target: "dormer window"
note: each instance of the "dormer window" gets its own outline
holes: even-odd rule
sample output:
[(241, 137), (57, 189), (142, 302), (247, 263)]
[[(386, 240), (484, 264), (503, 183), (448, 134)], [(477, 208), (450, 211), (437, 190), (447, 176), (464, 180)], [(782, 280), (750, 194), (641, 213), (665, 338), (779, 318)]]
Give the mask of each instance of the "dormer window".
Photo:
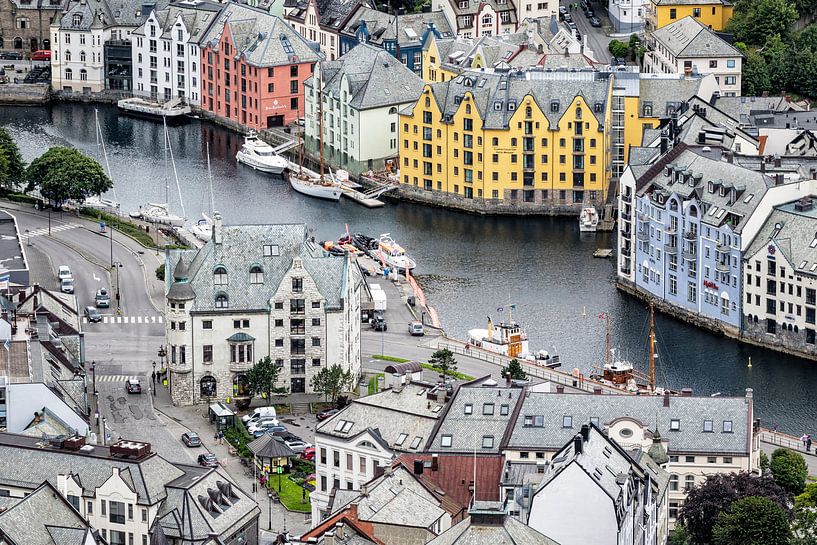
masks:
[(603, 111), (603, 103), (595, 103), (594, 106), (594, 111), (597, 113), (599, 113)]
[(494, 105), (494, 109), (497, 111), (501, 111), (502, 109), (502, 102), (500, 101), (495, 101)]
[(651, 104), (645, 104), (643, 108), (643, 116), (646, 117), (652, 117), (653, 113), (653, 109)]
[(679, 431), (680, 429), (680, 420), (676, 419), (671, 419), (670, 424), (670, 431)]
[(217, 266), (214, 270), (213, 274), (214, 280), (214, 285), (227, 285), (228, 281), (227, 271), (226, 267), (222, 266)]
[(77, 26), (81, 25), (82, 21), (82, 15), (80, 14), (74, 14), (72, 18), (72, 22), (73, 26)]
[(508, 102), (508, 110), (510, 111), (514, 111), (516, 106), (516, 102), (512, 100)]
[(258, 265), (253, 265), (250, 270), (250, 284), (264, 284), (264, 273), (262, 267)]
[(215, 297), (215, 308), (219, 309), (228, 308), (229, 306), (229, 300), (227, 294), (223, 292), (219, 292)]
[(263, 253), (264, 257), (280, 256), (279, 246), (277, 245), (263, 245)]
[(706, 432), (710, 433), (714, 431), (714, 427), (713, 422), (712, 420), (704, 420), (703, 425), (703, 431)]
[(722, 186), (720, 186), (719, 191), (719, 196), (723, 197), (724, 195), (725, 197), (725, 188)]
[(560, 109), (560, 106), (558, 101), (551, 101), (550, 104), (550, 111), (554, 113), (558, 113)]

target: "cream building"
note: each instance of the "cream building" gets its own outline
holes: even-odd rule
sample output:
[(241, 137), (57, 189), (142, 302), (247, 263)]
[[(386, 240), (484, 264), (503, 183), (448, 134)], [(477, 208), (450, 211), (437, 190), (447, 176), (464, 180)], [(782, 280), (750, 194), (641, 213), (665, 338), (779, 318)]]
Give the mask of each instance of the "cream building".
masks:
[(737, 49), (720, 38), (711, 30), (692, 17), (688, 16), (665, 26), (652, 32), (647, 43), (647, 52), (644, 58), (644, 72), (660, 74), (664, 73), (691, 74), (713, 74), (723, 96), (741, 96), (741, 71), (743, 56)]
[(338, 59), (341, 54), (340, 33), (359, 6), (365, 6), (376, 10), (373, 0), (287, 0), (284, 5), (284, 19), (307, 40), (318, 43), (325, 59), (332, 61)]
[(52, 43), (51, 69), (52, 73), (52, 87), (56, 90), (86, 93), (99, 92), (105, 89), (104, 58), (103, 44), (110, 38), (110, 30), (106, 29), (101, 7), (102, 2), (95, 0), (83, 0), (70, 3), (60, 19), (55, 18), (51, 25)]
[(357, 377), (360, 373), (360, 296), (362, 277), (356, 264), (346, 258), (328, 255), (308, 238), (307, 227), (301, 224), (222, 226), (220, 215), (215, 213), (212, 239), (201, 249), (169, 252), (166, 259), (166, 297), (165, 320), (171, 396), (175, 404), (182, 405), (232, 398), (242, 405), (252, 399), (246, 374), (256, 362), (268, 355), (281, 369), (278, 385), (293, 393), (312, 392), (311, 380), (321, 369), (337, 364)]

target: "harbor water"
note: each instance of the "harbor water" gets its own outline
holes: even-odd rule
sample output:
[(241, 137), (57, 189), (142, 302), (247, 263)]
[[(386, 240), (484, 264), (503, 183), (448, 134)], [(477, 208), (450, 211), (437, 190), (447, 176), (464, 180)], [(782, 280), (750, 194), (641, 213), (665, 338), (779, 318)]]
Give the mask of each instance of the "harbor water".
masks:
[[(579, 234), (577, 219), (520, 217), (483, 217), (395, 202), (371, 211), (345, 199), (338, 203), (316, 200), (294, 192), (283, 180), (236, 164), (235, 155), (243, 141), (242, 136), (206, 122), (193, 121), (187, 125), (168, 128), (181, 190), (181, 201), (171, 168), (165, 168), (162, 124), (120, 116), (114, 107), (99, 107), (99, 117), (115, 184), (116, 196), (126, 213), (148, 202), (169, 202), (173, 213), (184, 214), (193, 222), (209, 209), (206, 149), (209, 142), (213, 177), (215, 206), (228, 224), (306, 222), (317, 239), (335, 239), (347, 230), (374, 236), (389, 232), (419, 263), (415, 274), (448, 333), (464, 339), (468, 329), (485, 326), (488, 316), (507, 319), (508, 308), (514, 303), (513, 318), (526, 328), (532, 348), (558, 353), (568, 371), (575, 367), (587, 374), (604, 359), (605, 331), (603, 313), (611, 315), (613, 345), (643, 371), (647, 361), (648, 312), (644, 304), (616, 291), (613, 259), (593, 259), (595, 249), (614, 247), (614, 233)], [(673, 388), (691, 387), (699, 395), (744, 395), (745, 388), (754, 388), (756, 415), (766, 427), (776, 426), (797, 436), (804, 432), (817, 433), (817, 403), (812, 396), (817, 389), (817, 363), (742, 344), (694, 328), (666, 316), (655, 317), (659, 351), (657, 383)], [(55, 144), (75, 147), (102, 161), (102, 154), (96, 143), (93, 106), (81, 104), (60, 104), (49, 107), (0, 108), (0, 123), (14, 136), (27, 162)]]

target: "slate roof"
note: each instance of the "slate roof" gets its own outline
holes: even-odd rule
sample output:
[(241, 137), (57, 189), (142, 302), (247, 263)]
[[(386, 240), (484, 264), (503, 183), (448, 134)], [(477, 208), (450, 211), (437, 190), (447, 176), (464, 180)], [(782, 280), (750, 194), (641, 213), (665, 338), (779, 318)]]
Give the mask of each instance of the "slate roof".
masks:
[[(142, 12), (144, 6), (142, 0), (69, 0), (60, 20), (60, 29), (68, 30), (88, 31), (92, 28), (106, 28), (112, 26), (139, 27), (149, 14)], [(157, 0), (154, 9), (164, 9), (170, 0)], [(78, 24), (73, 23), (75, 14), (81, 16)]]
[[(661, 171), (653, 175), (637, 180), (638, 194), (662, 192), (667, 196), (674, 193), (684, 200), (699, 199), (704, 206), (701, 222), (717, 227), (729, 223), (734, 233), (740, 233), (752, 213), (759, 203), (769, 187), (773, 186), (773, 181), (766, 175), (726, 161), (713, 159), (698, 153), (695, 148), (687, 148), (671, 160), (662, 159), (655, 165), (662, 165)], [(695, 178), (691, 183), (674, 182), (675, 171), (688, 172)], [(664, 167), (669, 166), (674, 175), (667, 176)], [(722, 196), (719, 188), (724, 188), (725, 192)]]
[(338, 32), (345, 24), (359, 6), (365, 6), (373, 9), (377, 9), (374, 0), (294, 0), (294, 5), (289, 7), (294, 8), (287, 14), (287, 18), (293, 18), (303, 22), (309, 3), (315, 2), (320, 26)]
[(660, 148), (654, 147), (639, 147), (630, 147), (630, 149), (628, 165), (647, 165), (652, 163), (660, 156)]
[[(578, 433), (581, 424), (598, 418), (600, 428), (619, 418), (627, 417), (635, 419), (652, 430), (656, 425), (662, 437), (668, 440), (667, 450), (669, 454), (699, 453), (728, 454), (745, 454), (749, 452), (749, 431), (752, 425), (752, 412), (746, 398), (715, 397), (671, 397), (666, 408), (662, 396), (600, 395), (577, 394), (527, 393), (506, 448), (518, 450), (538, 450), (557, 451)], [(543, 415), (542, 427), (525, 426), (526, 415)], [(715, 431), (711, 433), (703, 432), (703, 420), (713, 420)], [(721, 433), (724, 420), (731, 420), (733, 424), (733, 433)], [(563, 416), (572, 416), (573, 428), (563, 428)], [(679, 429), (671, 431), (670, 424), (673, 419), (679, 420)]]
[[(229, 297), (229, 310), (267, 310), (271, 299), (277, 291), (282, 280), (292, 266), (293, 259), (299, 258), (302, 262), (304, 269), (314, 281), (325, 300), (325, 308), (330, 309), (342, 308), (349, 265), (346, 258), (328, 255), (307, 239), (306, 225), (301, 224), (281, 224), (277, 225), (243, 225), (222, 227), (222, 244), (217, 244), (212, 240), (197, 250), (175, 250), (170, 253), (166, 269), (173, 271), (179, 259), (184, 259), (188, 264), (189, 286), (195, 293), (196, 298), (192, 304), (192, 311), (215, 311), (215, 295), (224, 292)], [(224, 286), (214, 284), (213, 272), (217, 265), (225, 266), (228, 273), (228, 284)], [(264, 273), (264, 284), (250, 284), (249, 271), (253, 265), (260, 265)], [(280, 255), (264, 257), (264, 245), (277, 245)], [(171, 294), (179, 282), (173, 283), (167, 278), (167, 288)]]
[(270, 67), (302, 63), (313, 63), (321, 60), (321, 54), (313, 48), (312, 44), (303, 37), (281, 18), (259, 9), (245, 5), (229, 2), (218, 17), (218, 22), (210, 27), (201, 40), (202, 45), (216, 47), (223, 33), (230, 32), (235, 46), (235, 59), (242, 57), (250, 64), (259, 67)]
[(671, 107), (677, 110), (682, 102), (687, 101), (692, 97), (701, 94), (702, 83), (708, 78), (715, 78), (711, 75), (702, 77), (676, 77), (672, 78), (658, 77), (654, 78), (644, 77), (640, 79), (639, 85), (640, 107), (642, 112), (645, 105), (652, 105), (652, 117), (670, 117), (667, 109)]
[(714, 103), (718, 108), (743, 124), (751, 124), (755, 115), (764, 113), (769, 114), (780, 112), (799, 111), (803, 110), (800, 106), (792, 102), (786, 97), (778, 96), (760, 97), (742, 96), (730, 97), (720, 96)]
[[(341, 96), (342, 83), (344, 79), (348, 84), (350, 92), (349, 106), (357, 111), (406, 104), (416, 101), (425, 86), (422, 80), (386, 50), (367, 44), (359, 44), (335, 61), (323, 61), (320, 66), (324, 93), (337, 97)], [(315, 84), (315, 76), (305, 80), (305, 86), (312, 88)]]
[[(490, 73), (473, 72), (460, 75), (451, 80), (430, 85), (432, 94), (444, 116), (453, 116), (460, 106), (462, 97), (467, 93), (474, 94), (473, 102), (486, 129), (507, 129), (510, 120), (516, 112), (516, 106), (521, 105), (526, 96), (530, 95), (548, 119), (552, 127), (557, 127), (560, 119), (576, 96), (582, 96), (588, 105), (587, 114), (596, 116), (599, 123), (603, 124), (609, 82), (604, 79), (584, 80), (571, 80), (527, 79), (524, 73), (516, 74), (500, 72)], [(551, 107), (552, 102), (559, 102), (558, 111), (554, 112)]]
[(45, 482), (35, 490), (7, 510), (0, 513), (0, 534), (13, 545), (84, 545), (90, 533), (92, 543), (104, 543), (94, 537), (89, 525), (52, 484)]
[(454, 35), (450, 24), (443, 11), (438, 11), (402, 14), (397, 17), (397, 23), (394, 15), (364, 6), (360, 6), (352, 15), (341, 30), (341, 34), (353, 36), (364, 21), (369, 34), (368, 43), (381, 45), (385, 42), (395, 42), (399, 31), (399, 46), (404, 47), (409, 47), (421, 45), (426, 32), (436, 32), (443, 38), (448, 38)]
[(710, 29), (691, 16), (687, 16), (653, 31), (651, 38), (660, 43), (674, 56), (679, 58), (742, 57), (743, 55), (734, 47), (719, 37)]
[[(188, 43), (200, 43), (208, 29), (217, 21), (219, 12), (224, 8), (222, 4), (202, 0), (198, 0), (194, 3), (180, 2), (171, 4), (163, 10), (155, 11), (155, 15), (158, 22), (160, 31), (159, 36), (166, 39), (176, 39), (171, 33), (180, 17), (189, 34)], [(145, 24), (144, 23), (131, 34), (145, 36)]]
[[(485, 502), (476, 502), (470, 517), (457, 524), (430, 541), (427, 545), (559, 545), (555, 541), (513, 518), (506, 516), (502, 510), (501, 504), (489, 505)], [(486, 521), (495, 518), (493, 522)]]
[[(376, 394), (353, 400), (351, 404), (332, 417), (318, 424), (316, 433), (349, 439), (368, 432), (379, 438), (383, 447), (394, 451), (411, 452), (422, 452), (442, 411), (442, 406), (435, 401), (427, 399), (425, 393), (431, 388), (427, 385), (412, 383), (406, 385), (399, 391), (388, 389)], [(341, 422), (351, 422), (352, 426), (343, 432)], [(406, 436), (400, 445), (396, 443), (403, 433)], [(412, 443), (417, 445), (412, 449)]]
[[(769, 245), (773, 243), (785, 257), (798, 275), (817, 276), (817, 208), (812, 204), (811, 210), (796, 210), (796, 202), (775, 207), (744, 254), (749, 258), (761, 251), (766, 252)], [(812, 196), (812, 202), (817, 200), (817, 196)]]
[[(433, 452), (471, 453), (475, 452), (484, 454), (498, 453), (504, 436), (523, 391), (521, 388), (506, 388), (483, 386), (470, 386), (464, 385), (459, 388), (447, 407), (446, 412), (427, 450)], [(448, 448), (442, 445), (442, 437), (451, 435), (451, 444)], [(492, 447), (483, 447), (484, 437), (493, 437)], [(470, 414), (466, 414), (466, 407), (470, 407)]]
[(251, 442), (247, 446), (250, 451), (257, 456), (263, 458), (285, 458), (298, 456), (291, 448), (287, 446), (281, 438), (269, 434), (265, 434)]

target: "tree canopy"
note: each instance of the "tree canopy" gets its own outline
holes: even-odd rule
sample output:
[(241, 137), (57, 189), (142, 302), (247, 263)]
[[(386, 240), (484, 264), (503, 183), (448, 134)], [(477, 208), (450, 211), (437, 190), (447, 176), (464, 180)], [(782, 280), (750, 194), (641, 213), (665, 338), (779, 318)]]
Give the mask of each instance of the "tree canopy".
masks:
[(798, 13), (794, 3), (788, 0), (741, 0), (736, 7), (733, 16), (729, 22), (727, 29), (734, 34), (736, 40), (752, 44), (761, 44), (765, 42), (766, 38), (776, 34), (784, 38), (788, 37), (790, 27), (798, 17)]
[(0, 188), (7, 190), (14, 190), (23, 182), (25, 173), (25, 164), (17, 146), (9, 134), (4, 128), (0, 128)]
[(429, 361), (429, 363), (440, 370), (440, 378), (445, 382), (447, 377), (453, 372), (457, 370), (457, 363), (452, 352), (449, 349), (446, 348), (435, 351)]
[(510, 361), (506, 367), (503, 367), (501, 372), (503, 376), (508, 376), (514, 380), (526, 380), (527, 376), (520, 363), (516, 358), (515, 358)]
[(336, 364), (330, 367), (325, 367), (318, 373), (312, 377), (311, 382), (313, 390), (324, 394), (325, 398), (332, 401), (332, 403), (336, 403), (340, 394), (345, 391), (351, 388), (354, 382), (354, 378), (350, 370), (344, 370), (340, 365)]
[(28, 181), (28, 191), (38, 187), (43, 197), (60, 204), (68, 199), (81, 200), (93, 195), (98, 195), (112, 188), (112, 182), (98, 163), (75, 149), (63, 147), (53, 147), (31, 163), (26, 171), (26, 177)]
[(788, 491), (793, 494), (800, 494), (804, 489), (806, 479), (808, 475), (808, 469), (805, 460), (802, 455), (794, 451), (783, 448), (778, 448), (773, 452), (770, 463), (770, 468), (775, 482)]
[(778, 505), (768, 498), (760, 496), (750, 496), (732, 502), (728, 509), (719, 514), (715, 525), (712, 531), (712, 545), (789, 545), (791, 534), (787, 513)]
[(266, 398), (267, 405), (272, 404), (272, 393), (285, 393), (287, 388), (277, 388), (275, 385), (278, 379), (280, 369), (272, 360), (268, 355), (260, 360), (248, 371), (247, 376), (250, 390), (256, 395), (263, 394)]

